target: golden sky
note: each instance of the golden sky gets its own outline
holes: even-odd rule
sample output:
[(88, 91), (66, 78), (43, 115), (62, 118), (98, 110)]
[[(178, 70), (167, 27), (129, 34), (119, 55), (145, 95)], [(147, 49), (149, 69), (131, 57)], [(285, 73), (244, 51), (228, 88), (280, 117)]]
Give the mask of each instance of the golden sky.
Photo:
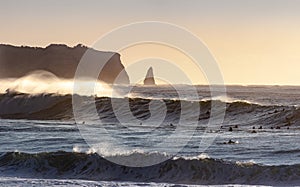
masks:
[[(0, 2), (0, 23), (1, 27), (0, 42), (15, 45), (46, 46), (52, 43), (63, 43), (72, 46), (82, 43), (91, 47), (101, 36), (118, 27), (135, 22), (148, 21), (160, 21), (167, 22), (181, 26), (197, 36), (206, 44), (216, 59), (226, 84), (239, 84), (246, 85), (250, 84), (295, 85), (300, 85), (300, 1), (294, 0), (209, 0), (173, 1), (169, 0), (161, 1), (156, 0), (150, 1), (143, 0), (113, 1), (79, 1), (75, 0), (53, 1), (48, 0), (42, 1), (34, 0), (22, 1), (13, 0)], [(206, 84), (205, 73), (194, 67), (188, 58), (173, 49), (156, 45), (137, 45), (120, 52), (123, 64), (128, 67), (128, 71), (132, 82), (137, 82), (145, 75), (148, 67), (153, 66), (155, 73), (168, 79), (172, 82), (185, 83), (189, 82), (177, 75), (179, 70), (185, 72), (189, 80), (195, 84)], [(179, 69), (168, 68), (167, 61), (177, 65)], [(135, 68), (131, 65), (143, 59)]]

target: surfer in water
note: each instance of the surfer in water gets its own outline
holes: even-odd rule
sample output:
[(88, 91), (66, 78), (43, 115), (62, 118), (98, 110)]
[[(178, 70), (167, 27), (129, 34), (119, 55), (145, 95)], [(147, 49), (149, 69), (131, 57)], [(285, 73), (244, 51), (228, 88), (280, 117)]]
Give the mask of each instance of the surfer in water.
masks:
[(238, 142), (239, 141), (234, 141), (230, 139), (228, 142), (223, 142), (223, 144), (237, 144)]

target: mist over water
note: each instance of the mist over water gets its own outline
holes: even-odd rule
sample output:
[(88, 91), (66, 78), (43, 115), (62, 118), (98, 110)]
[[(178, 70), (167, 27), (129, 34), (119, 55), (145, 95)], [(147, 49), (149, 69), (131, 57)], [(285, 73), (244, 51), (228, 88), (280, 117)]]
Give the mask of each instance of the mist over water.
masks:
[(30, 73), (20, 78), (14, 78), (0, 79), (0, 93), (6, 93), (11, 91), (29, 94), (35, 95), (36, 94), (41, 94), (45, 93), (54, 94), (64, 95), (69, 94), (75, 94), (89, 96), (92, 94), (86, 91), (88, 87), (93, 86), (94, 88), (94, 92), (92, 95), (103, 96), (112, 96), (112, 90), (111, 86), (101, 81), (96, 81), (88, 79), (83, 79), (76, 82), (76, 93), (74, 93), (74, 83), (73, 79), (68, 79), (60, 78), (56, 76), (52, 73), (47, 71), (42, 70), (38, 70)]

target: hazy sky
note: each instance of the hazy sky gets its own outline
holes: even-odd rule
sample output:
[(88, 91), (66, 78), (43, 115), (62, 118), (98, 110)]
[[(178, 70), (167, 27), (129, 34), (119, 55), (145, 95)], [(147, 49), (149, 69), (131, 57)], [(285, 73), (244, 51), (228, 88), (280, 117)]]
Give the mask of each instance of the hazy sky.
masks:
[[(65, 0), (56, 1), (52, 0), (28, 0), (24, 1), (14, 0), (0, 0), (0, 23), (1, 27), (0, 42), (16, 45), (45, 46), (51, 43), (63, 43), (73, 46), (80, 43), (90, 46), (102, 35), (117, 27), (134, 22), (147, 21), (162, 21), (176, 24), (187, 29), (203, 40), (216, 58), (224, 78), (226, 84), (251, 84), (300, 85), (300, 0), (190, 0), (177, 1), (173, 0), (121, 0), (117, 1), (111, 0), (104, 1), (98, 0), (91, 1)], [(170, 57), (173, 52), (167, 49), (156, 50), (151, 46), (144, 46), (139, 49), (125, 51), (121, 52), (123, 63), (129, 67), (136, 55), (141, 55), (141, 50), (153, 50), (160, 56), (167, 51)], [(154, 72), (163, 72), (165, 66), (159, 67), (161, 60), (145, 60), (142, 71), (144, 75), (150, 65), (154, 66)], [(188, 62), (181, 62), (181, 67), (186, 66), (185, 72), (191, 75), (193, 83), (204, 83), (202, 74), (197, 81), (198, 74), (191, 69)], [(176, 73), (169, 70), (166, 74), (172, 79), (176, 80)], [(131, 79), (135, 81), (140, 78), (135, 74)]]

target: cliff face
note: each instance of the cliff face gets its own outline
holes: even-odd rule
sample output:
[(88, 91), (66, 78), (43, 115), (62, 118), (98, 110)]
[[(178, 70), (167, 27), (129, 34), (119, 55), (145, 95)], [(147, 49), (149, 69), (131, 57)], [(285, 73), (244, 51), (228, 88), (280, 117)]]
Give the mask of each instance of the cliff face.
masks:
[(148, 70), (144, 80), (144, 85), (155, 85), (155, 81), (153, 73), (153, 69), (151, 66)]
[[(109, 83), (113, 83), (118, 75), (119, 77), (116, 83), (121, 84), (129, 84), (129, 79), (128, 75), (125, 71), (123, 66), (120, 60), (120, 56), (118, 53), (104, 52), (94, 50), (81, 45), (76, 45), (78, 46), (72, 48), (65, 45), (60, 45), (52, 44), (45, 48), (22, 47), (18, 47), (7, 45), (0, 45), (0, 78), (16, 78), (21, 77), (33, 71), (38, 70), (43, 70), (51, 72), (58, 77), (65, 78), (74, 78), (77, 66), (79, 63), (82, 57), (87, 50), (91, 51), (99, 57), (99, 63), (102, 64), (106, 63), (103, 68), (99, 75), (98, 79), (105, 82)], [(110, 55), (111, 57), (108, 62), (101, 60), (101, 56), (107, 56)]]

